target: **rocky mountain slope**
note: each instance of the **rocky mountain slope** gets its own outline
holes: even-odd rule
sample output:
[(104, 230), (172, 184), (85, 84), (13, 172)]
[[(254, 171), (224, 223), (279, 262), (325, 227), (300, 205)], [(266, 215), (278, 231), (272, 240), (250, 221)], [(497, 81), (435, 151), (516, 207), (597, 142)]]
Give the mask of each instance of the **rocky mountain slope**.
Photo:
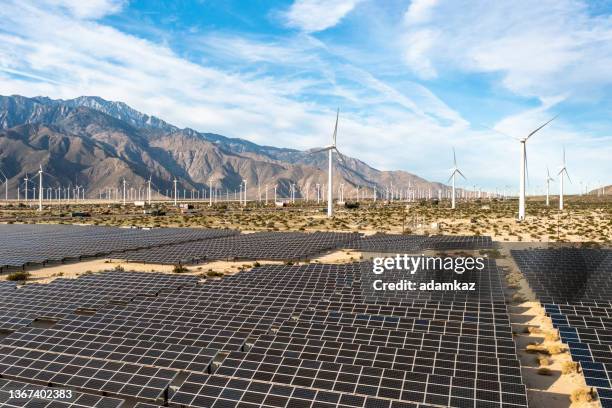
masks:
[[(111, 102), (98, 97), (81, 97), (69, 100), (55, 100), (44, 97), (29, 98), (15, 95), (0, 97), (0, 168), (8, 179), (10, 195), (15, 197), (18, 183), (22, 185), (26, 174), (33, 175), (41, 164), (44, 170), (52, 176), (46, 176), (45, 185), (49, 187), (75, 185), (84, 186), (87, 196), (96, 197), (100, 189), (120, 187), (124, 178), (130, 187), (143, 187), (150, 176), (153, 186), (163, 194), (173, 188), (173, 179), (177, 177), (179, 190), (207, 190), (210, 183), (222, 190), (234, 191), (246, 179), (250, 197), (257, 193), (257, 185), (278, 185), (279, 195), (288, 196), (291, 183), (298, 187), (297, 196), (306, 195), (305, 190), (309, 185), (312, 198), (316, 183), (325, 184), (327, 179), (327, 154), (258, 145), (245, 140), (176, 127), (158, 118), (141, 113), (121, 102)], [(334, 163), (334, 185), (345, 184), (345, 197), (352, 198), (356, 187), (377, 188), (380, 193), (390, 185), (405, 188), (412, 187), (436, 191), (443, 186), (403, 171), (380, 171), (357, 159), (346, 157), (345, 163)]]

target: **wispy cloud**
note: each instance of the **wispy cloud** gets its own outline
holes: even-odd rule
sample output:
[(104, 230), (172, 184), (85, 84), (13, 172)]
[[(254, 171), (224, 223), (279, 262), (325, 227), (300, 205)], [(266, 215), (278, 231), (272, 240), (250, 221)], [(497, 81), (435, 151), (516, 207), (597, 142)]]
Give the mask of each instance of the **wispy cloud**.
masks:
[(592, 92), (593, 88), (612, 83), (612, 77), (605, 72), (612, 62), (612, 20), (607, 16), (590, 15), (586, 6), (579, 1), (567, 0), (556, 0), (501, 2), (479, 1), (466, 3), (461, 1), (443, 2), (430, 9), (432, 1), (420, 0), (410, 5), (406, 15), (419, 24), (406, 24), (406, 61), (413, 71), (424, 78), (431, 78), (441, 69), (448, 71), (456, 69), (466, 72), (502, 74), (501, 85), (520, 95), (544, 97), (568, 93), (582, 94)]
[(43, 0), (42, 3), (48, 6), (53, 7), (63, 8), (75, 17), (85, 19), (96, 19), (101, 17), (119, 12), (127, 2), (127, 0), (47, 0)]
[(438, 0), (413, 0), (410, 4), (405, 14), (405, 19), (408, 24), (417, 24), (425, 22), (429, 20), (431, 16), (432, 11), (438, 2)]
[(284, 14), (284, 17), (288, 26), (297, 28), (306, 32), (316, 32), (325, 30), (338, 24), (361, 0), (296, 0)]

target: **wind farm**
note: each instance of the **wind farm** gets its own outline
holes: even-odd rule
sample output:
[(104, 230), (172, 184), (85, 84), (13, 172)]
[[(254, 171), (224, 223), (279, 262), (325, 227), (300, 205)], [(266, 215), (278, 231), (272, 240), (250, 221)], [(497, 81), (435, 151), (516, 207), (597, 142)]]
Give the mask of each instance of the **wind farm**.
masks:
[(612, 6), (579, 1), (501, 2), (306, 0), (255, 2), (16, 1), (8, 0), (0, 9), (0, 255), (0, 408), (612, 408), (612, 146), (609, 68)]

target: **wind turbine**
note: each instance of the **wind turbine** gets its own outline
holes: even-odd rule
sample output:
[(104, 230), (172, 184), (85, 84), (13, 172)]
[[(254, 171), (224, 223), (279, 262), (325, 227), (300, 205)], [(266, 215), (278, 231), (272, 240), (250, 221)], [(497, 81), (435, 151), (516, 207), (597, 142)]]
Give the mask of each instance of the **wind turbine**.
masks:
[(549, 192), (550, 188), (549, 187), (550, 181), (554, 181), (554, 180), (550, 175), (548, 167), (547, 167), (546, 186), (546, 206), (549, 206)]
[(25, 202), (28, 203), (28, 182), (29, 180), (27, 172), (26, 175), (24, 179), (25, 189)]
[(147, 197), (148, 205), (151, 205), (151, 185), (152, 179), (151, 174), (149, 178), (147, 181)]
[[(557, 115), (552, 118), (534, 130), (530, 132), (525, 138), (520, 138), (512, 137), (519, 141), (521, 145), (520, 181), (519, 192), (519, 212), (518, 219), (522, 221), (525, 217), (525, 188), (527, 169), (527, 160), (526, 143), (528, 139), (551, 122), (559, 116)], [(494, 129), (488, 128), (505, 136), (509, 136), (501, 132)]]
[(333, 151), (335, 151), (338, 155), (339, 160), (344, 163), (344, 160), (342, 155), (336, 146), (336, 141), (338, 125), (339, 111), (338, 107), (334, 131), (332, 137), (332, 144), (321, 149), (315, 150), (310, 153), (315, 153), (327, 151), (328, 153), (328, 186), (327, 184), (328, 192), (327, 217), (330, 218), (333, 216), (333, 183), (332, 179), (333, 175), (332, 173)]
[(38, 173), (39, 181), (39, 206), (38, 210), (42, 212), (43, 208), (42, 208), (43, 188), (43, 179), (42, 175), (43, 175), (42, 165), (40, 165)]
[(455, 209), (456, 205), (455, 198), (456, 197), (455, 190), (455, 178), (456, 174), (460, 174), (463, 178), (467, 180), (466, 178), (457, 166), (455, 150), (453, 146), (453, 162), (454, 166), (451, 174), (448, 181), (452, 181), (452, 187), (451, 208)]
[(556, 116), (551, 119), (539, 127), (534, 130), (530, 133), (525, 138), (519, 139), (521, 146), (521, 153), (520, 176), (519, 215), (518, 218), (520, 220), (525, 220), (525, 207), (526, 195), (525, 190), (527, 167), (527, 160), (526, 143), (528, 139), (545, 126), (557, 117)]
[(565, 148), (563, 148), (563, 162), (562, 167), (560, 170), (558, 174), (560, 177), (560, 191), (559, 206), (559, 210), (563, 210), (564, 206), (563, 198), (564, 196), (564, 172), (571, 184), (571, 180), (567, 171), (566, 165), (565, 152)]
[(0, 169), (0, 174), (4, 177), (5, 181), (4, 183), (5, 185), (5, 200), (8, 204), (8, 178), (4, 172)]
[(177, 185), (178, 179), (177, 181), (176, 176), (173, 181), (174, 187), (174, 206), (177, 206)]
[(125, 178), (123, 178), (122, 183), (123, 188), (123, 192), (122, 199), (123, 205), (126, 205), (126, 182)]

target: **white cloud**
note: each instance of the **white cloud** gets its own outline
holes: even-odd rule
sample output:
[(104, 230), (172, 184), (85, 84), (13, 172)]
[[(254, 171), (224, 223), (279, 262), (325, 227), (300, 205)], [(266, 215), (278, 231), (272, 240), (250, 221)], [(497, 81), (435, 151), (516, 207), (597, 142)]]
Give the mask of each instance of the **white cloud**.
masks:
[(612, 20), (607, 16), (594, 16), (589, 14), (585, 3), (572, 0), (557, 0), (498, 2), (480, 0), (467, 2), (461, 1), (439, 2), (432, 14), (429, 2), (417, 2), (410, 5), (407, 15), (422, 24), (411, 25), (407, 23), (405, 30), (405, 48), (406, 62), (415, 73), (423, 78), (430, 78), (441, 70), (452, 73), (454, 69), (472, 73), (489, 73), (500, 74), (502, 85), (513, 92), (525, 96), (545, 97), (564, 93), (580, 95), (587, 95), (603, 84), (612, 84), (612, 78), (606, 71), (612, 62)]
[(298, 28), (303, 31), (308, 32), (316, 32), (325, 30), (338, 24), (342, 18), (352, 11), (361, 0), (296, 0), (284, 15), (287, 26)]
[(101, 17), (119, 12), (123, 7), (126, 0), (43, 0), (49, 6), (65, 8), (67, 10), (75, 17), (85, 19), (96, 19)]
[(431, 16), (432, 11), (438, 2), (438, 0), (413, 0), (405, 14), (405, 19), (408, 24), (416, 24), (425, 22), (429, 20)]
[(412, 31), (405, 36), (405, 43), (407, 44), (406, 51), (404, 55), (405, 61), (418, 76), (423, 79), (431, 79), (437, 77), (437, 72), (429, 56), (429, 54), (437, 39), (438, 35), (438, 31), (427, 29), (419, 29), (421, 30)]

